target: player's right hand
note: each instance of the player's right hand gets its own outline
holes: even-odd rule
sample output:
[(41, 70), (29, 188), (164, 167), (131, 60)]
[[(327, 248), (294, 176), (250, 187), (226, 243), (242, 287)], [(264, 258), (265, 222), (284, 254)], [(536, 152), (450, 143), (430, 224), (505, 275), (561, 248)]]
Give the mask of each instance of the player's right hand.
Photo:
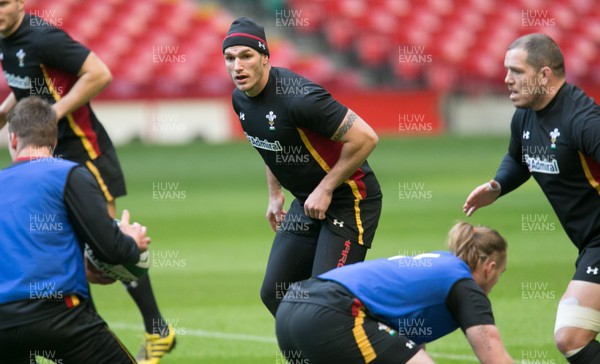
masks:
[(496, 181), (492, 179), (488, 182), (477, 187), (471, 192), (463, 206), (463, 212), (469, 217), (478, 209), (485, 206), (489, 205), (495, 201), (500, 194), (501, 190), (500, 184)]
[(276, 197), (271, 197), (269, 200), (268, 206), (266, 214), (266, 217), (273, 231), (276, 232), (281, 224), (284, 220), (286, 212), (283, 208), (285, 197), (282, 192), (281, 195)]
[(128, 235), (132, 237), (135, 241), (138, 247), (141, 252), (148, 250), (148, 245), (152, 239), (147, 236), (147, 230), (146, 226), (143, 226), (136, 222), (132, 224), (130, 222), (130, 214), (128, 210), (123, 210), (119, 225), (120, 229), (123, 233)]

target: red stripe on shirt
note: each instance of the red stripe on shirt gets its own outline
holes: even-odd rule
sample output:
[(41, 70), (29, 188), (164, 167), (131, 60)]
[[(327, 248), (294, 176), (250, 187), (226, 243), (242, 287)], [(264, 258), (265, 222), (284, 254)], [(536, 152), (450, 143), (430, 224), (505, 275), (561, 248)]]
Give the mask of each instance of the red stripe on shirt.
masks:
[(580, 154), (580, 158), (582, 156), (585, 162), (583, 167), (589, 171), (589, 175), (587, 172), (586, 175), (588, 181), (594, 188), (599, 189), (600, 187), (600, 165), (591, 157), (586, 155)]
[[(343, 143), (334, 141), (308, 129), (302, 128), (300, 129), (306, 136), (310, 144), (316, 153), (320, 156), (330, 169), (336, 164), (340, 157)], [(349, 178), (349, 180), (354, 181), (362, 198), (367, 197), (366, 187), (363, 180), (364, 175), (365, 175), (363, 170), (359, 168)], [(325, 171), (329, 173), (329, 170)]]
[[(74, 111), (70, 113), (74, 121), (83, 133), (85, 138), (93, 148), (97, 155), (100, 155), (101, 153), (96, 132), (94, 131), (88, 102)], [(78, 79), (76, 75), (69, 74), (58, 69), (52, 68), (42, 65), (43, 68), (47, 76), (46, 82), (51, 84), (51, 86), (61, 98), (69, 92)], [(59, 100), (55, 97), (55, 101)]]

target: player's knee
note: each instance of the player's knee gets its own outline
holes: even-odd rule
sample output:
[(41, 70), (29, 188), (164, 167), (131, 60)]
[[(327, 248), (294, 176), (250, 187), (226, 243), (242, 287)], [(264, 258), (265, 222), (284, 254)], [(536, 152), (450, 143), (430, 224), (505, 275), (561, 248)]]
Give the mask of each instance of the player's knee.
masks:
[(554, 338), (555, 344), (557, 348), (561, 353), (567, 357), (575, 351), (585, 346), (590, 340), (586, 338), (579, 334), (579, 330), (575, 328), (564, 327), (554, 332)]
[(261, 300), (266, 307), (271, 313), (274, 317), (276, 312), (278, 305), (280, 301), (277, 298), (278, 291), (274, 287), (270, 287), (270, 285), (263, 284), (261, 288), (260, 293)]
[(557, 312), (554, 337), (557, 348), (567, 357), (572, 355), (587, 345), (593, 340), (600, 329), (600, 311), (588, 307), (580, 306), (578, 301), (574, 298), (570, 298), (560, 302), (558, 308)]

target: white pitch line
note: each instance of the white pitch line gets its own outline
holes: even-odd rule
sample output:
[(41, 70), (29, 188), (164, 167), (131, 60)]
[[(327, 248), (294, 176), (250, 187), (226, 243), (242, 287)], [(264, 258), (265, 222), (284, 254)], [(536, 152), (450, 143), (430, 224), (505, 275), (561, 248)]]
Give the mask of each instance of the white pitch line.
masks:
[[(241, 334), (225, 332), (210, 331), (197, 329), (183, 328), (178, 329), (184, 331), (186, 335), (198, 337), (213, 338), (217, 339), (232, 340), (272, 344), (277, 344), (276, 338), (274, 337), (245, 334)], [(473, 356), (453, 354), (433, 353), (428, 352), (432, 357), (441, 359), (460, 360), (464, 362), (478, 362), (478, 360)], [(137, 331), (143, 328), (139, 325), (125, 323), (112, 323), (108, 326), (114, 329), (121, 329), (131, 331)]]
[[(200, 337), (216, 338), (217, 339), (234, 340), (263, 343), (276, 344), (277, 342), (275, 337), (260, 336), (256, 335), (231, 333), (223, 332), (209, 331), (197, 329), (183, 328), (179, 328), (180, 331), (185, 331), (185, 335)], [(108, 326), (111, 328), (130, 330), (141, 330), (142, 326), (126, 323), (112, 323)]]
[(428, 354), (434, 358), (445, 359), (455, 360), (459, 360), (462, 362), (474, 362), (479, 363), (479, 361), (476, 357), (472, 356), (455, 354), (451, 354), (435, 353), (428, 352)]

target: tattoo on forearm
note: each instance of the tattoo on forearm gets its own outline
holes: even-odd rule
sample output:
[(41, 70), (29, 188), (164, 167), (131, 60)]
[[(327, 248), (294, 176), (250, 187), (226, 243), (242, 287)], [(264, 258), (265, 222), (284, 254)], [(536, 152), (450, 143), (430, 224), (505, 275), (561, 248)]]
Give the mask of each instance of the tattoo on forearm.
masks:
[(354, 112), (350, 112), (348, 116), (347, 115), (347, 120), (345, 121), (334, 135), (331, 139), (335, 141), (340, 141), (341, 139), (347, 132), (352, 126), (357, 117), (357, 116)]

